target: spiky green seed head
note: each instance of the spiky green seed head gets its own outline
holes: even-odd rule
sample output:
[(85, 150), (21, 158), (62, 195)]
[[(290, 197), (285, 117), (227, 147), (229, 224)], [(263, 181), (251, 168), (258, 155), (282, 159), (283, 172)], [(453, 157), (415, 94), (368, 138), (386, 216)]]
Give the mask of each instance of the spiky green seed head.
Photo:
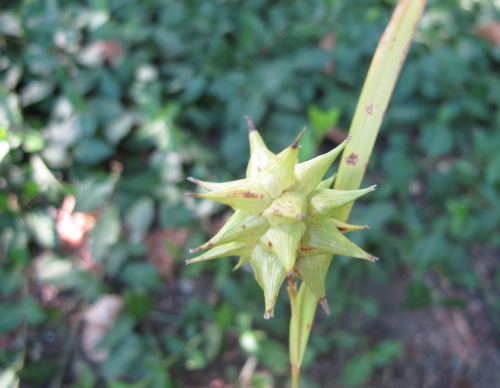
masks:
[(252, 266), (256, 280), (263, 290), (265, 302), (265, 318), (272, 318), (275, 303), (282, 285), (287, 276), (295, 276), (303, 280), (328, 314), (329, 312), (325, 291), (325, 278), (333, 253), (373, 261), (379, 260), (352, 242), (342, 233), (368, 228), (365, 226), (355, 226), (332, 218), (337, 209), (374, 190), (375, 186), (359, 190), (330, 190), (335, 176), (322, 180), (328, 169), (343, 149), (350, 138), (328, 153), (302, 163), (297, 163), (298, 145), (304, 130), (291, 145), (276, 155), (269, 150), (249, 117), (245, 117), (249, 128), (250, 156), (245, 179), (222, 183), (215, 183), (189, 178), (187, 179), (208, 191), (204, 193), (188, 193), (189, 196), (210, 199), (230, 206), (236, 211), (217, 234), (200, 247), (192, 249), (191, 253), (207, 250), (202, 254), (185, 262), (188, 264), (228, 256), (240, 256), (236, 269), (248, 263)]

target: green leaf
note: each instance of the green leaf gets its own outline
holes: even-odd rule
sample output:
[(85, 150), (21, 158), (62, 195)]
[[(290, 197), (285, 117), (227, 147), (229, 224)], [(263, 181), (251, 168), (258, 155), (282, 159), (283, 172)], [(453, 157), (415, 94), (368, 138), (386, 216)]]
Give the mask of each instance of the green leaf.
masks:
[(315, 105), (311, 105), (308, 110), (308, 114), (309, 118), (314, 130), (314, 140), (318, 143), (322, 140), (328, 131), (332, 129), (337, 123), (340, 117), (341, 112), (339, 108), (335, 106), (327, 110), (322, 110)]
[(135, 116), (131, 113), (126, 113), (115, 119), (108, 124), (105, 129), (105, 134), (107, 139), (111, 144), (115, 145), (127, 135), (131, 130), (135, 122)]
[(402, 350), (402, 346), (401, 341), (397, 340), (387, 340), (377, 344), (371, 351), (371, 354), (374, 364), (378, 366), (384, 366), (389, 364), (395, 360), (398, 356)]
[(119, 239), (121, 226), (118, 209), (114, 206), (110, 205), (105, 210), (96, 225), (91, 231), (92, 241), (91, 239), (92, 254), (96, 261), (102, 262), (106, 260), (110, 249)]
[(129, 231), (133, 234), (140, 236), (144, 236), (153, 222), (155, 215), (155, 208), (154, 201), (148, 197), (144, 197), (137, 200), (129, 209), (125, 215), (125, 223)]
[(45, 317), (46, 317), (45, 313), (31, 296), (25, 295), (22, 300), (22, 305), (23, 316), (25, 320), (28, 324), (33, 325), (39, 324), (44, 321)]
[(130, 254), (128, 245), (129, 243), (124, 241), (120, 241), (109, 250), (104, 259), (104, 263), (107, 274), (112, 277), (116, 276), (121, 270), (129, 258)]
[(112, 176), (101, 178), (94, 176), (84, 181), (77, 187), (75, 212), (90, 212), (95, 210), (102, 206), (105, 202), (109, 200), (115, 188), (116, 182), (116, 178)]
[(9, 303), (0, 303), (0, 310), (3, 312), (0, 315), (0, 334), (7, 333), (19, 326), (22, 322), (22, 312), (17, 304)]
[(215, 360), (219, 354), (221, 350), (222, 346), (224, 333), (222, 328), (216, 324), (210, 324), (205, 330), (204, 334), (205, 338), (204, 345), (204, 353), (206, 358), (208, 362)]
[(235, 312), (231, 306), (227, 303), (223, 303), (219, 308), (217, 311), (216, 315), (216, 319), (217, 323), (221, 328), (226, 329), (230, 327), (233, 322), (235, 314)]
[(309, 130), (304, 133), (300, 143), (299, 154), (299, 161), (303, 162), (309, 160), (316, 155), (318, 144), (314, 139), (313, 132)]
[(25, 277), (23, 267), (16, 266), (11, 270), (4, 269), (0, 270), (0, 295), (5, 296), (15, 292), (21, 288)]
[(98, 343), (98, 348), (103, 349), (110, 349), (118, 347), (122, 343), (124, 342), (127, 337), (133, 335), (133, 331), (134, 327), (136, 321), (132, 317), (128, 315), (121, 315), (117, 320), (111, 329), (107, 332), (102, 340)]
[(129, 286), (147, 289), (153, 289), (157, 287), (162, 281), (161, 277), (155, 267), (150, 264), (146, 263), (130, 263), (125, 266), (120, 275), (120, 279), (124, 282)]
[(372, 375), (373, 371), (373, 364), (371, 358), (369, 354), (363, 354), (350, 360), (345, 367), (343, 372), (342, 379), (347, 386), (356, 386), (362, 383), (368, 379)]
[(436, 264), (447, 257), (447, 253), (451, 250), (443, 231), (445, 219), (441, 219), (435, 224), (430, 233), (416, 242), (410, 253), (410, 259), (416, 271), (420, 273), (425, 273), (431, 266)]
[(170, 204), (166, 202), (162, 202), (160, 205), (160, 223), (163, 227), (174, 226), (180, 227), (183, 226), (189, 226), (193, 224), (195, 219), (193, 212), (184, 206), (179, 204), (177, 205)]
[(500, 154), (496, 152), (496, 154), (488, 163), (486, 167), (486, 177), (487, 181), (491, 184), (495, 184), (499, 182), (500, 182)]
[(271, 339), (267, 339), (260, 342), (259, 347), (258, 356), (261, 362), (273, 371), (273, 373), (277, 374), (287, 369), (289, 365), (289, 360), (288, 351), (286, 347), (281, 343), (277, 341)]
[(451, 129), (447, 126), (437, 123), (433, 125), (431, 124), (423, 127), (421, 132), (420, 143), (421, 146), (426, 152), (429, 157), (434, 158), (445, 155), (450, 152), (453, 146), (453, 138)]
[(78, 143), (75, 149), (75, 159), (82, 163), (91, 165), (99, 163), (109, 158), (113, 154), (114, 150), (110, 145), (100, 140), (94, 139), (85, 139)]
[(194, 348), (188, 348), (186, 352), (186, 360), (185, 365), (186, 369), (191, 370), (199, 370), (205, 368), (207, 364), (207, 362), (206, 358), (204, 354), (200, 349)]
[(115, 378), (121, 375), (127, 374), (130, 369), (139, 362), (143, 348), (143, 346), (138, 335), (134, 334), (130, 334), (125, 337), (111, 353), (102, 365), (102, 373), (108, 378)]
[(137, 291), (135, 292), (130, 292), (125, 295), (125, 300), (128, 310), (134, 319), (141, 319), (147, 315), (151, 310), (153, 306), (153, 300), (150, 295), (143, 291)]
[(34, 104), (43, 100), (52, 94), (55, 86), (53, 80), (33, 80), (25, 86), (23, 88), (20, 92), (21, 101), (21, 105), (24, 107)]
[(417, 309), (427, 307), (432, 304), (432, 295), (430, 289), (424, 281), (419, 279), (414, 279), (411, 284), (407, 287), (406, 292), (404, 305), (408, 308), (413, 309)]
[(41, 151), (44, 147), (45, 143), (44, 140), (39, 131), (31, 130), (30, 130), (26, 132), (26, 133), (23, 140), (23, 147), (26, 152), (31, 153), (37, 152)]
[(57, 239), (55, 227), (54, 220), (50, 215), (41, 211), (25, 214), (25, 220), (28, 228), (31, 234), (35, 240), (38, 244), (45, 248), (55, 248)]

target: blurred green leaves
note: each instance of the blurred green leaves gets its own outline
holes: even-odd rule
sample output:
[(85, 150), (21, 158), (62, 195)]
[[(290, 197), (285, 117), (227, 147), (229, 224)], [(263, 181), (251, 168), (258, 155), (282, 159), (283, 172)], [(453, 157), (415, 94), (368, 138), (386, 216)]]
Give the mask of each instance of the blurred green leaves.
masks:
[[(238, 341), (248, 332), (261, 350), (253, 353), (262, 369), (270, 370), (278, 377), (286, 374), (283, 344), (286, 323), (278, 318), (265, 324), (258, 320), (241, 324), (243, 312), (258, 317), (258, 291), (242, 278), (226, 279), (231, 259), (212, 270), (204, 266), (186, 268), (181, 264), (187, 249), (169, 240), (164, 242), (173, 258), (174, 285), (164, 279), (149, 261), (147, 238), (152, 231), (184, 226), (189, 228), (187, 247), (211, 233), (218, 209), (184, 200), (184, 179), (191, 175), (213, 181), (229, 181), (240, 175), (248, 154), (243, 116), (251, 115), (275, 152), (287, 145), (296, 132), (307, 125), (300, 157), (306, 159), (335, 146), (327, 135), (332, 128), (347, 129), (375, 45), (394, 2), (361, 0), (356, 8), (346, 1), (314, 1), (306, 3), (167, 1), (130, 2), (111, 0), (79, 2), (7, 2), (0, 15), (0, 332), (10, 337), (24, 323), (36, 339), (48, 328), (66, 333), (67, 321), (54, 318), (41, 293), (53, 290), (63, 299), (51, 300), (69, 308), (94, 301), (104, 292), (123, 295), (127, 308), (102, 346), (112, 351), (105, 365), (101, 365), (99, 378), (109, 387), (177, 387), (187, 368), (203, 371), (227, 351), (248, 352)], [(314, 348), (305, 356), (309, 365), (322, 358), (363, 349), (345, 365), (343, 383), (358, 385), (376, 369), (393, 361), (401, 345), (388, 340), (365, 350), (358, 326), (366, 319), (377, 319), (381, 308), (359, 296), (363, 285), (375, 281), (390, 285), (395, 276), (409, 275), (404, 306), (417, 309), (442, 300), (428, 275), (443, 277), (457, 287), (477, 287), (479, 281), (470, 260), (472, 247), (479, 245), (498, 250), (500, 215), (500, 85), (497, 72), (498, 48), (471, 33), (482, 19), (499, 15), (487, 2), (467, 10), (451, 2), (433, 2), (429, 7), (400, 78), (369, 167), (365, 185), (380, 184), (370, 204), (358, 203), (352, 215), (372, 227), (364, 236), (354, 236), (381, 258), (382, 265), (369, 271), (338, 259), (329, 275), (333, 280), (332, 320), (319, 320)], [(79, 248), (68, 249), (57, 235), (56, 218), (65, 195), (76, 196), (75, 212), (91, 213), (96, 223), (86, 238), (95, 267), (85, 267)], [(27, 358), (22, 385), (46, 386), (59, 360), (47, 359), (46, 364)], [(19, 371), (9, 363), (34, 343), (0, 351), (3, 371), (0, 382), (20, 383)], [(97, 372), (79, 359), (74, 366), (74, 387), (94, 387)], [(220, 377), (234, 384), (239, 372), (228, 367)], [(351, 325), (341, 319), (352, 310), (363, 315)], [(268, 376), (255, 372), (254, 386), (270, 384)]]
[(388, 340), (379, 343), (370, 350), (359, 355), (350, 360), (345, 367), (342, 378), (345, 385), (349, 387), (353, 387), (358, 386), (370, 378), (376, 367), (380, 368), (393, 362), (401, 351), (401, 343), (396, 340)]

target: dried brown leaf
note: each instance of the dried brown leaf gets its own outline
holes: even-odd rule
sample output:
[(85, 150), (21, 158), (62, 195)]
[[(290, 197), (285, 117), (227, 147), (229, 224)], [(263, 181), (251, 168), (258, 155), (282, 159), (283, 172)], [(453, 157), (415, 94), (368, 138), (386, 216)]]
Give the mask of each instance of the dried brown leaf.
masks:
[(496, 45), (500, 45), (500, 22), (496, 20), (492, 20), (475, 28), (475, 33), (479, 36)]
[(124, 303), (122, 298), (116, 295), (102, 295), (94, 304), (88, 307), (84, 314), (84, 322), (81, 339), (82, 347), (87, 357), (93, 361), (100, 362), (106, 359), (108, 355), (108, 351), (104, 349), (97, 349), (96, 347), (106, 334), (114, 325), (123, 307)]
[(72, 249), (80, 247), (83, 243), (88, 232), (95, 225), (95, 219), (93, 215), (79, 212), (73, 213), (75, 206), (75, 198), (72, 196), (66, 196), (62, 204), (60, 209), (58, 209), (56, 217), (56, 232), (66, 248)]

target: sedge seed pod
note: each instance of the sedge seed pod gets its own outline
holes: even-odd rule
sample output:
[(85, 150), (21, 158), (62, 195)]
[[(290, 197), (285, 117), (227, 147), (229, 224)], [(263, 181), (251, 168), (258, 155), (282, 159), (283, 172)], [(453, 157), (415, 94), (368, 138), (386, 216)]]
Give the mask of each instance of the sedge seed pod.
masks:
[(367, 226), (355, 226), (332, 218), (337, 209), (374, 190), (375, 186), (357, 190), (330, 190), (335, 176), (322, 180), (328, 169), (344, 148), (350, 137), (328, 153), (302, 163), (297, 163), (299, 142), (304, 129), (291, 145), (276, 155), (268, 149), (250, 117), (245, 117), (249, 129), (250, 157), (246, 171), (246, 178), (224, 183), (207, 182), (192, 178), (187, 178), (207, 192), (186, 194), (194, 197), (210, 199), (231, 206), (235, 212), (217, 234), (206, 243), (190, 251), (194, 253), (207, 250), (198, 256), (188, 260), (187, 264), (229, 256), (241, 256), (235, 269), (250, 263), (257, 281), (264, 293), (265, 309), (264, 318), (273, 317), (275, 304), (281, 287), (287, 276), (295, 276), (304, 281), (325, 311), (329, 313), (325, 292), (325, 277), (333, 254), (365, 259), (374, 262), (377, 258), (363, 250), (347, 238), (343, 233), (368, 228)]

